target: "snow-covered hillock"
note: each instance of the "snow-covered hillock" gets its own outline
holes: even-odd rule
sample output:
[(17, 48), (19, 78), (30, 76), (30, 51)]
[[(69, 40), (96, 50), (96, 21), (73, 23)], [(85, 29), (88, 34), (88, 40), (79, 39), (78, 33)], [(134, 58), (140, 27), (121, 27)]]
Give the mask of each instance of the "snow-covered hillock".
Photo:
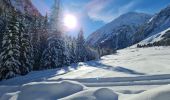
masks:
[[(66, 81), (63, 81), (59, 82), (34, 82), (22, 85), (23, 86), (17, 87), (11, 87), (11, 90), (12, 93), (7, 93), (3, 95), (2, 95), (0, 99), (3, 100), (56, 100), (60, 98), (67, 97), (65, 96), (71, 95), (78, 92), (82, 91), (85, 87), (84, 85), (83, 87), (83, 85), (76, 82)], [(15, 92), (12, 92), (13, 91), (12, 90), (16, 90), (17, 89), (19, 90)], [(2, 87), (4, 88), (0, 88), (1, 89), (5, 89), (5, 87)], [(10, 88), (8, 87), (6, 87), (6, 88)], [(4, 90), (0, 91), (2, 92)]]
[(159, 87), (154, 89), (149, 90), (139, 94), (133, 97), (128, 99), (123, 99), (126, 100), (169, 100), (170, 98), (170, 85), (166, 85), (166, 86)]
[(116, 93), (114, 93), (114, 91), (110, 89), (106, 88), (99, 88), (101, 89), (87, 90), (83, 91), (67, 97), (60, 100), (118, 100), (118, 94)]

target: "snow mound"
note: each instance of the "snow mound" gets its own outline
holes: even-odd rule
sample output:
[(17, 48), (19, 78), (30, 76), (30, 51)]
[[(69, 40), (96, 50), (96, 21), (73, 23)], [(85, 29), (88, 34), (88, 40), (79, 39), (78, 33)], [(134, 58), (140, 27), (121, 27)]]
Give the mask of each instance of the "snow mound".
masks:
[(111, 90), (106, 88), (102, 88), (98, 90), (94, 93), (94, 94), (97, 100), (118, 100), (118, 95)]
[[(20, 89), (17, 94), (15, 92), (15, 95), (4, 94), (3, 98), (0, 98), (0, 99), (7, 100), (11, 99), (14, 100), (56, 100), (60, 98), (67, 97), (65, 96), (71, 95), (78, 92), (82, 91), (82, 90), (86, 87), (76, 82), (67, 81), (63, 81), (61, 82), (35, 82), (23, 85)], [(14, 98), (16, 99), (13, 99)]]
[(150, 90), (144, 92), (139, 94), (134, 97), (127, 99), (130, 100), (169, 100), (170, 98), (170, 85), (165, 85), (167, 86), (164, 86)]
[(118, 100), (118, 94), (114, 93), (111, 89), (106, 88), (103, 88), (95, 90), (91, 90), (83, 91), (78, 93), (62, 99), (63, 100)]

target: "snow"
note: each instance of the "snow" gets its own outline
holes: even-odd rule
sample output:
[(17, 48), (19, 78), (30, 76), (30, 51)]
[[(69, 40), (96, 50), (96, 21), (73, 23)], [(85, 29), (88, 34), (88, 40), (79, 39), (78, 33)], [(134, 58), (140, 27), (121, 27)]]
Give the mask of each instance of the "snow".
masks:
[(93, 90), (89, 90), (81, 92), (65, 98), (61, 99), (62, 100), (118, 100), (118, 94), (114, 93), (111, 89), (105, 88), (100, 88), (102, 89)]
[(57, 100), (55, 99), (64, 100), (169, 100), (170, 88), (170, 73), (169, 75), (170, 69), (170, 47), (162, 47), (140, 48), (136, 48), (132, 47), (117, 51), (117, 53), (115, 54), (102, 57), (101, 60), (96, 60), (88, 62), (83, 62), (76, 64), (70, 65), (72, 66), (50, 70), (38, 71), (32, 72), (25, 76), (20, 76), (12, 79), (6, 80), (0, 82), (0, 100), (33, 100)]
[(167, 86), (164, 86), (153, 89), (146, 91), (133, 97), (126, 100), (169, 100), (170, 96), (170, 85), (165, 85)]
[[(66, 81), (62, 81), (60, 82), (34, 82), (22, 85), (19, 89), (18, 87), (18, 92), (12, 93), (8, 93), (1, 96), (1, 100), (7, 100), (15, 97), (15, 100), (53, 100), (61, 98), (75, 93), (83, 90), (85, 86), (82, 85), (76, 82)], [(5, 88), (7, 88), (6, 86)]]
[(156, 42), (160, 41), (164, 39), (163, 36), (164, 34), (165, 36), (166, 32), (170, 30), (170, 28), (167, 28), (167, 29), (163, 31), (149, 37), (145, 39), (139, 43), (137, 43), (142, 45)]

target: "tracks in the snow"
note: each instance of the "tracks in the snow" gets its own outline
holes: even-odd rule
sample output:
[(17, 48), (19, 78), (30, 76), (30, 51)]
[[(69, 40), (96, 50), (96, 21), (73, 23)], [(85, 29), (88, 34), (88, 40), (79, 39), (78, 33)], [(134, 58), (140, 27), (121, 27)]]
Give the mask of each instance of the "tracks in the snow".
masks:
[[(162, 75), (147, 75), (143, 76), (129, 77), (118, 77), (102, 78), (92, 78), (76, 79), (58, 79), (61, 80), (67, 80), (76, 81), (81, 83), (88, 87), (101, 87), (116, 86), (128, 86), (143, 85), (161, 85), (170, 84), (170, 74), (164, 74)], [(52, 80), (50, 81), (54, 81), (56, 80)]]

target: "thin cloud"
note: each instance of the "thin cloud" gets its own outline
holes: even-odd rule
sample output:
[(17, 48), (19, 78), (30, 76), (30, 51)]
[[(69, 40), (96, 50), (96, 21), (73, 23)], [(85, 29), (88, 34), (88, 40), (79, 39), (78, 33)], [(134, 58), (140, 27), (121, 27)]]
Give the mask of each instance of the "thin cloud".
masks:
[(137, 3), (138, 2), (130, 2), (124, 6), (120, 7), (118, 10), (117, 14), (114, 15), (114, 18), (118, 18), (117, 17), (130, 11), (134, 8)]
[[(118, 9), (113, 8), (114, 4), (114, 0), (100, 0), (100, 3), (99, 0), (92, 0), (94, 1), (90, 1), (86, 6), (86, 10), (87, 14), (89, 17), (90, 18), (96, 21), (104, 21), (102, 22), (107, 23), (111, 21), (116, 18), (122, 14), (127, 13), (129, 11), (135, 6), (136, 2), (133, 1), (128, 3), (128, 4), (118, 7), (120, 8)], [(108, 7), (111, 6), (113, 7)]]
[[(112, 16), (109, 11), (105, 13), (104, 14), (104, 9), (114, 0), (99, 0), (101, 1), (97, 0), (92, 0), (94, 1), (91, 1), (88, 3), (87, 4), (85, 7), (87, 12), (87, 15), (92, 19), (98, 21), (102, 21), (106, 22), (110, 21), (110, 20)], [(102, 16), (103, 13), (105, 16)]]

